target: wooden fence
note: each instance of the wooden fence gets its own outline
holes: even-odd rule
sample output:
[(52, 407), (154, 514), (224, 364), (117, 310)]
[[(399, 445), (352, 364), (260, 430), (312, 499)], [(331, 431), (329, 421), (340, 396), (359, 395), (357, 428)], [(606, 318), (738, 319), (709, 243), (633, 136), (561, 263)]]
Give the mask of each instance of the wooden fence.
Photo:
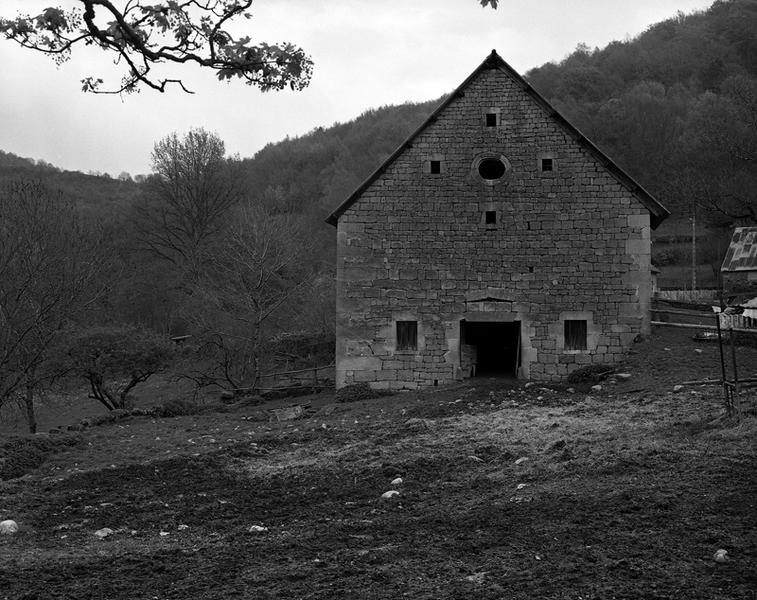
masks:
[(720, 325), (721, 329), (726, 330), (732, 328), (735, 330), (757, 330), (757, 319), (738, 314), (733, 314), (721, 313), (719, 315)]
[(682, 302), (711, 302), (718, 299), (718, 290), (714, 289), (706, 289), (702, 290), (656, 290), (655, 297), (661, 300), (666, 300)]
[[(658, 325), (717, 331), (717, 324), (715, 320), (716, 313), (691, 309), (673, 309), (665, 307), (656, 307), (651, 308), (652, 316), (652, 325)], [(748, 317), (738, 314), (718, 313), (721, 330), (725, 332), (732, 330), (736, 332), (751, 333), (757, 333), (757, 319)]]
[[(739, 374), (737, 345), (736, 338), (743, 333), (757, 335), (757, 319), (746, 317), (740, 314), (719, 313), (689, 309), (677, 309), (653, 306), (651, 310), (653, 319), (650, 324), (657, 326), (665, 326), (700, 330), (695, 339), (705, 339), (716, 340), (719, 344), (719, 352), (721, 372), (721, 379), (707, 379), (683, 382), (683, 385), (723, 385), (726, 416), (739, 422), (744, 411), (753, 413), (756, 409), (749, 398), (754, 399), (754, 395), (743, 395), (742, 392), (757, 389), (757, 373), (744, 376), (743, 371)], [(727, 365), (728, 346), (730, 349), (730, 370)], [(748, 368), (754, 368), (751, 364)]]
[(312, 386), (313, 388), (321, 387), (326, 383), (334, 381), (335, 375), (335, 364), (321, 366), (317, 366), (296, 370), (263, 374), (260, 375), (256, 386), (258, 391), (267, 391), (282, 390), (291, 388)]

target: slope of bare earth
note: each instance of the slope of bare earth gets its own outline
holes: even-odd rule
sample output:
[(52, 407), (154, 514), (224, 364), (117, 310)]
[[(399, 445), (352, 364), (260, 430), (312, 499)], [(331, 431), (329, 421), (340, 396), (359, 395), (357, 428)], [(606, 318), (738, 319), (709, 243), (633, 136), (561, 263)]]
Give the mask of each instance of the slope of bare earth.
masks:
[[(62, 599), (399, 598), (675, 598), (752, 599), (757, 588), (757, 483), (755, 453), (756, 418), (747, 416), (738, 426), (721, 422), (721, 390), (713, 385), (671, 391), (680, 381), (718, 374), (717, 346), (695, 345), (687, 331), (662, 330), (635, 347), (625, 366), (632, 378), (590, 393), (502, 380), (475, 380), (467, 384), (349, 404), (334, 404), (332, 396), (311, 397), (303, 418), (279, 423), (257, 408), (238, 407), (229, 413), (162, 419), (137, 418), (85, 431), (79, 444), (64, 448), (27, 476), (0, 483), (0, 520), (14, 518), (21, 528), (15, 536), (0, 536), (0, 600)], [(739, 349), (743, 371), (757, 370), (757, 350)], [(726, 563), (712, 560), (718, 548), (728, 550)], [(112, 532), (101, 540), (94, 534), (105, 527)], [(388, 500), (381, 497), (389, 489), (400, 492)]]

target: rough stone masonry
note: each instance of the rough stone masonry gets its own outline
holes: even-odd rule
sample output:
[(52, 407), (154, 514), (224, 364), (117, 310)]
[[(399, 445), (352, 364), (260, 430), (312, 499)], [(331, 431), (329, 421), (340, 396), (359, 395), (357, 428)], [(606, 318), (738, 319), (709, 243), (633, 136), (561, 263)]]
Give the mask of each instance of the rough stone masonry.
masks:
[(337, 387), (361, 381), (382, 389), (411, 389), (442, 384), (485, 373), (500, 373), (539, 380), (558, 380), (580, 365), (616, 361), (639, 334), (649, 331), (650, 271), (650, 232), (669, 212), (605, 156), (563, 118), (494, 52), (369, 179), (328, 218), (337, 228)]

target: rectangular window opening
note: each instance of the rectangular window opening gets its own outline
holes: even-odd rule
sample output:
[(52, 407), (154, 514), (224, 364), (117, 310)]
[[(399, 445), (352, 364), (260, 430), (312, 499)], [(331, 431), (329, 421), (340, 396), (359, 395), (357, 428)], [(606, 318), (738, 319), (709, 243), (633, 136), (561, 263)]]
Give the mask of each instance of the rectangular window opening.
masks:
[(397, 321), (396, 326), (397, 341), (396, 350), (417, 350), (417, 321)]
[(486, 211), (485, 214), (485, 224), (490, 225), (496, 224), (497, 222), (497, 218), (496, 211)]
[(431, 160), (430, 163), (430, 173), (433, 174), (440, 174), (441, 172), (441, 161), (437, 160)]
[(495, 113), (486, 113), (485, 118), (486, 126), (489, 127), (496, 127), (497, 125), (497, 114)]
[(552, 158), (542, 158), (541, 161), (541, 168), (542, 172), (549, 172), (553, 171), (554, 166)]
[(564, 330), (565, 342), (564, 346), (566, 350), (587, 350), (587, 320), (564, 320)]

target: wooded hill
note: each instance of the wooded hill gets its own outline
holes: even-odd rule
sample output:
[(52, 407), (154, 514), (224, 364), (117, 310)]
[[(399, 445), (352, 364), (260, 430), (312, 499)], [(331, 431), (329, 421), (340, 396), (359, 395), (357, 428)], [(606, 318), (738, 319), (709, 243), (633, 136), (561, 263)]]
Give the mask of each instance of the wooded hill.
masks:
[(560, 63), (550, 63), (526, 73), (530, 82), (586, 135), (664, 203), (678, 217), (688, 217), (696, 204), (702, 216), (718, 224), (730, 224), (735, 221), (757, 222), (757, 203), (753, 191), (757, 178), (757, 0), (718, 0), (706, 11), (686, 15), (682, 13), (650, 27), (631, 41), (613, 42), (603, 49), (591, 49), (582, 45)]
[(58, 191), (77, 205), (95, 216), (104, 218), (112, 214), (114, 208), (120, 209), (131, 206), (140, 193), (140, 185), (129, 177), (113, 178), (108, 175), (87, 174), (76, 171), (65, 171), (44, 161), (20, 157), (12, 153), (0, 151), (0, 186), (5, 186), (9, 183), (20, 179), (41, 181), (52, 190)]

